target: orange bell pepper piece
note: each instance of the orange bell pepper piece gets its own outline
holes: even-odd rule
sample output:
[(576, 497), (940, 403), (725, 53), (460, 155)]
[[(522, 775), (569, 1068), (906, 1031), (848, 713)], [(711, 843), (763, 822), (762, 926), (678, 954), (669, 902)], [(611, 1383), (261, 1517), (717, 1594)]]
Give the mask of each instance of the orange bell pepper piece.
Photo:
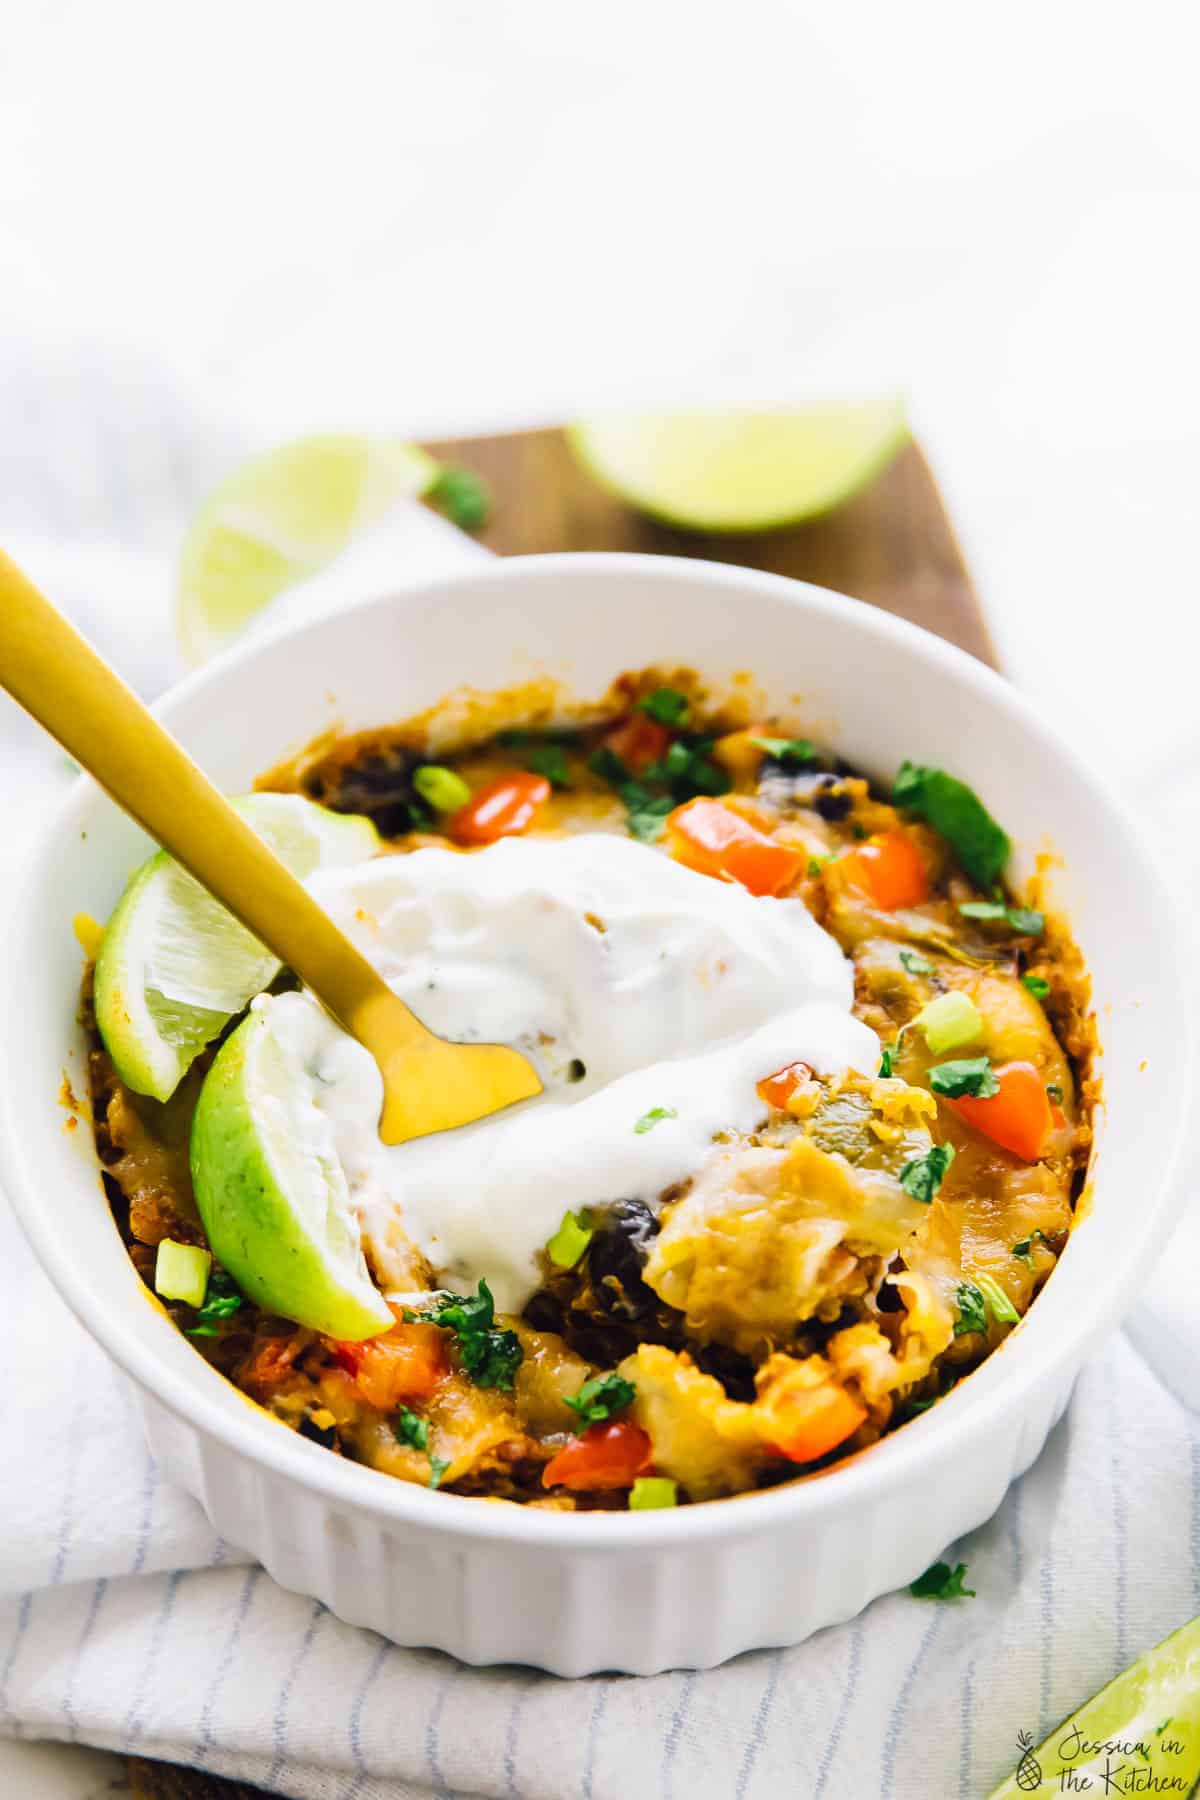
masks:
[(907, 832), (897, 829), (873, 837), (838, 858), (838, 866), (851, 886), (865, 893), (877, 909), (888, 911), (919, 905), (929, 897), (928, 872), (916, 846)]
[(852, 1435), (867, 1418), (867, 1409), (832, 1381), (809, 1386), (800, 1378), (786, 1377), (771, 1388), (758, 1403), (764, 1414), (770, 1449), (792, 1461), (800, 1463), (812, 1462), (826, 1455)]
[(651, 1461), (651, 1441), (647, 1433), (629, 1419), (619, 1419), (597, 1423), (569, 1441), (546, 1465), (541, 1480), (546, 1488), (561, 1486), (573, 1490), (611, 1490), (631, 1487), (634, 1481), (649, 1468)]
[(789, 1100), (797, 1088), (812, 1077), (812, 1069), (805, 1062), (794, 1062), (757, 1082), (757, 1093), (766, 1104), (782, 1110), (786, 1109)]
[(671, 854), (676, 860), (703, 874), (737, 881), (755, 896), (778, 896), (798, 878), (805, 860), (798, 850), (776, 841), (733, 808), (716, 799), (700, 797), (685, 803), (669, 814), (666, 823)]
[(375, 1338), (359, 1342), (334, 1342), (332, 1347), (340, 1365), (352, 1376), (358, 1396), (369, 1404), (389, 1412), (408, 1400), (428, 1398), (450, 1370), (445, 1349), (445, 1333), (435, 1324), (423, 1322), (404, 1323)]
[(550, 795), (550, 783), (545, 777), (530, 772), (516, 771), (501, 776), (478, 791), (449, 821), (448, 833), (455, 842), (466, 845), (489, 844), (504, 836), (520, 834), (528, 828), (537, 810)]
[(993, 1070), (998, 1086), (998, 1093), (986, 1098), (967, 1096), (947, 1100), (946, 1104), (971, 1127), (1027, 1162), (1037, 1161), (1054, 1124), (1052, 1109), (1041, 1074), (1032, 1063), (1017, 1061)]

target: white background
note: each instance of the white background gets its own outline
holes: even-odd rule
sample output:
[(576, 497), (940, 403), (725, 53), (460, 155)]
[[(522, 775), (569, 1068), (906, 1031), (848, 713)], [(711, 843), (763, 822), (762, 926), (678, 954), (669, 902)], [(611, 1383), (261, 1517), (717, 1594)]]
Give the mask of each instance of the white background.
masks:
[(1172, 832), (1179, 868), (1198, 866), (1200, 731), (1196, 670), (1200, 163), (1195, 36), (1182, 5), (890, 5), (547, 0), (315, 5), (293, 0), (8, 1), (0, 73), (0, 538), (21, 551), (145, 687), (169, 675), (172, 556), (184, 518), (216, 474), (247, 449), (312, 428), (430, 432), (557, 419), (596, 405), (672, 401), (784, 404), (809, 396), (901, 387), (942, 479), (1011, 674), (1045, 700)]

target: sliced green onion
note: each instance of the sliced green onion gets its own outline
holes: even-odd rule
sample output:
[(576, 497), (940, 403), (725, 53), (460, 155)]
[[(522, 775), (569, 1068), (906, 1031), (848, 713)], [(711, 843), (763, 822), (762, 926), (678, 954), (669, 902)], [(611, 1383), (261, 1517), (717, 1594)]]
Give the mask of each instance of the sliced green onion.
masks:
[(976, 1272), (974, 1278), (975, 1284), (984, 1296), (995, 1320), (999, 1323), (1018, 1323), (1020, 1315), (1003, 1289), (993, 1277), (986, 1273)]
[(1026, 974), (1021, 977), (1022, 984), (1031, 995), (1040, 1000), (1045, 1000), (1049, 995), (1051, 990), (1049, 982), (1042, 977), (1032, 974)]
[(467, 783), (454, 771), (441, 765), (424, 765), (416, 770), (413, 776), (413, 785), (418, 795), (437, 811), (446, 813), (458, 811), (471, 799), (471, 791)]
[(198, 1309), (204, 1302), (212, 1261), (211, 1253), (197, 1246), (182, 1244), (169, 1239), (162, 1239), (157, 1248), (154, 1281), (155, 1291), (163, 1299), (178, 1300)]
[(586, 1222), (587, 1214), (577, 1215), (569, 1211), (564, 1216), (559, 1228), (546, 1244), (546, 1252), (551, 1262), (558, 1268), (566, 1269), (574, 1267), (580, 1260), (594, 1236), (594, 1230)]
[(931, 1055), (939, 1056), (977, 1041), (984, 1033), (984, 1020), (974, 1002), (961, 990), (952, 990), (933, 999), (918, 1013), (914, 1022), (922, 1030)]
[(676, 1507), (678, 1499), (678, 1490), (676, 1481), (663, 1477), (638, 1477), (630, 1490), (628, 1505), (629, 1510), (651, 1510)]

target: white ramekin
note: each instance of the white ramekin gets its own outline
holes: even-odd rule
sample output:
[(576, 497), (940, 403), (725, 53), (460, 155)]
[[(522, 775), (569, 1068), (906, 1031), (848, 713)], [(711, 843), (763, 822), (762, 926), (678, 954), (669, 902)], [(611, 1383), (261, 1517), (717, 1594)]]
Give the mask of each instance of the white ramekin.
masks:
[(256, 1555), (278, 1581), (403, 1644), (436, 1646), (469, 1662), (518, 1661), (565, 1674), (712, 1665), (747, 1648), (794, 1643), (913, 1577), (998, 1506), (1008, 1485), (1037, 1455), (1096, 1336), (1118, 1318), (1163, 1243), (1182, 1201), (1174, 1176), (1188, 1086), (1191, 1040), (1179, 973), (1184, 963), (1173, 911), (1135, 833), (1092, 772), (1009, 686), (972, 659), (891, 616), (810, 586), (704, 562), (609, 554), (516, 558), (376, 600), (231, 653), (180, 686), (160, 707), (164, 718), (221, 785), (232, 791), (334, 722), (352, 729), (404, 718), (464, 683), (490, 690), (548, 672), (588, 699), (625, 668), (689, 664), (721, 686), (748, 671), (765, 704), (884, 776), (905, 756), (949, 767), (976, 787), (1016, 840), (1020, 867), (1050, 850), (1052, 901), (1069, 916), (1093, 974), (1106, 1104), (1082, 1218), (1048, 1287), (1002, 1349), (937, 1407), (841, 1468), (767, 1492), (660, 1514), (555, 1515), (424, 1491), (332, 1456), (270, 1419), (214, 1373), (147, 1298), (112, 1225), (86, 1130), (66, 1132), (59, 1097), (64, 1070), (77, 1094), (85, 1090), (85, 1048), (76, 1020), (80, 965), (70, 921), (80, 909), (104, 919), (147, 841), (88, 780), (79, 782), (29, 866), (4, 947), (7, 1001), (0, 1030), (0, 1142), (8, 1191), (47, 1272), (79, 1317), (135, 1382), (153, 1449), (173, 1477), (199, 1498), (222, 1535)]

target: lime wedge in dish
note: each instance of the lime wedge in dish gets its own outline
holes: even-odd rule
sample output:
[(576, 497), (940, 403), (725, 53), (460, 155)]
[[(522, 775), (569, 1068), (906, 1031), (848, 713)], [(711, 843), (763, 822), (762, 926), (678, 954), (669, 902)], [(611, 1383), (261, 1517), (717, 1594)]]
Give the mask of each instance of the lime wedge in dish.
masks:
[(702, 531), (751, 532), (796, 523), (827, 511), (847, 500), (878, 472), (909, 439), (903, 402), (890, 398), (775, 412), (610, 413), (584, 418), (568, 429), (568, 440), (582, 464), (601, 483), (630, 504), (670, 523)]
[(222, 1046), (203, 1082), (192, 1126), (190, 1161), (196, 1200), (212, 1251), (241, 1289), (262, 1308), (339, 1339), (359, 1340), (389, 1329), (396, 1321), (369, 1276), (353, 1214), (334, 1121), (326, 1107), (330, 1089), (345, 1081), (352, 1083), (359, 1129), (375, 1132), (383, 1085), (366, 1051), (335, 1031), (308, 996), (262, 996)]
[[(994, 1790), (988, 1800), (1019, 1800), (1023, 1794), (1052, 1791), (1137, 1792), (1161, 1791), (1189, 1794), (1200, 1775), (1200, 1621), (1199, 1617), (1173, 1633), (1117, 1677), (1058, 1726), (1037, 1749), (1025, 1747), (1010, 1777)], [(1059, 1779), (1068, 1770), (1072, 1779), (1067, 1787)]]
[(357, 531), (377, 520), (397, 499), (423, 495), (439, 476), (439, 463), (413, 443), (348, 435), (313, 436), (275, 449), (242, 465), (208, 497), (192, 524), (182, 547), (177, 596), (177, 632), (185, 657), (195, 665), (226, 646), (260, 609), (291, 584), (319, 571), (343, 550)]
[[(95, 967), (95, 1011), (99, 1031), (120, 1078), (135, 1091), (163, 1101), (170, 1097), (195, 1057), (277, 974), (280, 962), (169, 856), (161, 850), (146, 861), (131, 879), (104, 932)], [(238, 811), (297, 876), (303, 878), (320, 867), (347, 865), (373, 856), (379, 841), (374, 826), (366, 818), (335, 813), (300, 796), (263, 793), (232, 802)]]

